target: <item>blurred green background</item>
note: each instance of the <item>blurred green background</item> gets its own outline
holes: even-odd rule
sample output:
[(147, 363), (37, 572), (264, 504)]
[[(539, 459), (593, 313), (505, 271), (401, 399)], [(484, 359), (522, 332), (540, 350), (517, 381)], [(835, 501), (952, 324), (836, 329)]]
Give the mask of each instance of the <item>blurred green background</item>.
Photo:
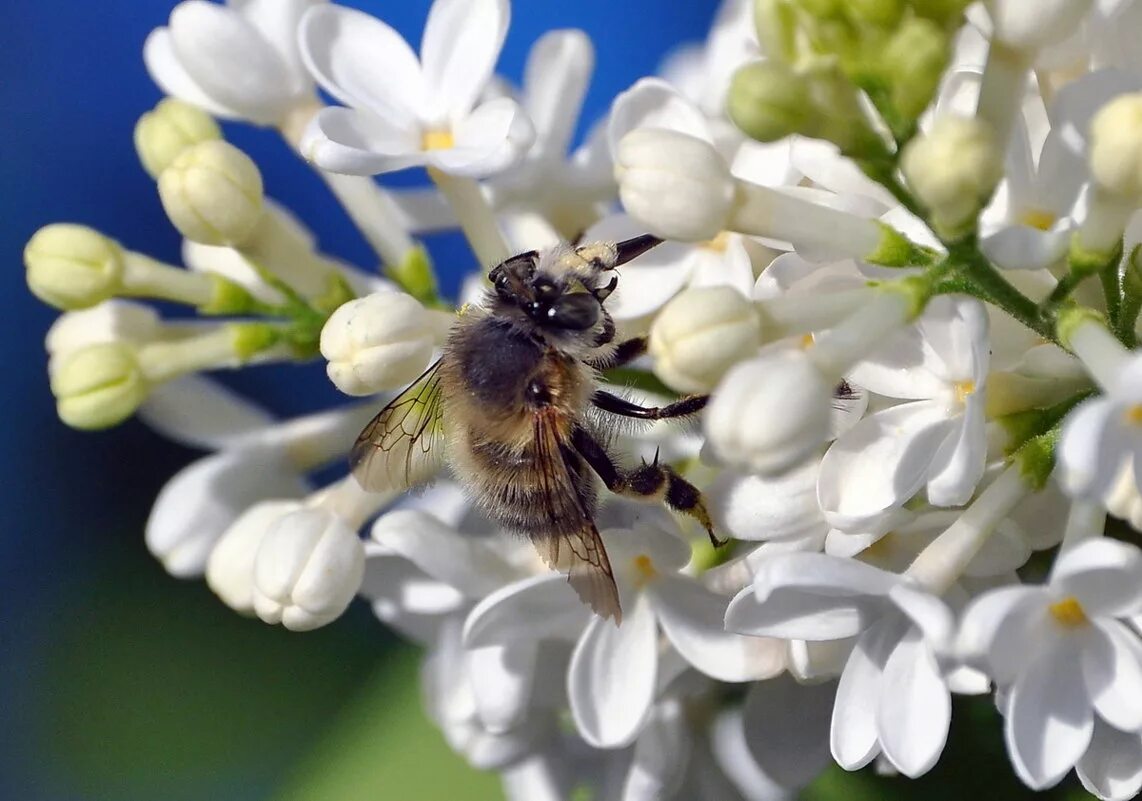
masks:
[[(161, 213), (153, 184), (136, 162), (130, 138), (135, 118), (160, 98), (141, 65), (141, 45), (149, 29), (164, 22), (173, 4), (167, 0), (43, 0), (5, 4), (6, 24), (0, 27), (0, 116), (6, 148), (0, 163), (0, 250), (3, 256), (5, 386), (0, 446), (5, 523), (0, 536), (0, 798), (24, 801), (186, 799), (324, 801), (498, 799), (498, 779), (469, 771), (422, 716), (417, 682), (418, 654), (385, 630), (361, 604), (335, 625), (302, 636), (237, 617), (216, 601), (202, 583), (171, 579), (145, 551), (141, 535), (149, 505), (167, 477), (199, 455), (162, 440), (136, 422), (101, 434), (73, 433), (57, 421), (47, 384), (41, 340), (56, 313), (34, 301), (23, 286), (20, 251), (41, 224), (66, 220), (93, 225), (131, 247), (169, 261), (178, 260), (178, 238)], [(614, 94), (653, 70), (670, 46), (703, 37), (716, 6), (714, 0), (668, 5), (652, 0), (581, 0), (572, 4), (517, 0), (501, 69), (518, 80), (529, 44), (551, 27), (583, 27), (599, 48), (598, 65), (582, 128), (603, 113)], [(831, 771), (804, 794), (812, 800), (1015, 798), (1030, 796), (1014, 779), (1002, 750), (997, 717), (986, 701), (964, 701), (953, 720), (953, 743), (936, 772), (918, 783)], [(271, 133), (228, 125), (226, 136), (256, 157), (270, 192), (313, 226), (326, 250), (367, 266), (369, 252), (316, 178)], [(226, 379), (282, 415), (302, 413), (339, 401), (318, 365), (300, 369), (264, 368)], [(392, 3), (364, 0), (349, 3), (380, 15), (416, 42), (429, 0)], [(448, 288), (453, 289), (471, 261), (458, 236), (444, 236), (430, 243)], [(1050, 794), (1058, 798), (1074, 795), (1073, 783)]]

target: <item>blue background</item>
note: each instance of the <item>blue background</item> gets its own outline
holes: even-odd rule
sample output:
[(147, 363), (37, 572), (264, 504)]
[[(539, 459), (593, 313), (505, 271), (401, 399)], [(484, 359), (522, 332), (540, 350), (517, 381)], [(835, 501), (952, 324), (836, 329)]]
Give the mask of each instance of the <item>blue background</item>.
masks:
[[(91, 225), (136, 250), (177, 263), (179, 239), (162, 212), (153, 183), (137, 163), (131, 139), (135, 119), (161, 97), (142, 66), (141, 46), (149, 30), (165, 22), (173, 3), (163, 0), (39, 0), (7, 3), (0, 37), (0, 95), (4, 149), (0, 162), (0, 257), (5, 307), (0, 439), (3, 522), (0, 543), (0, 799), (266, 798), (379, 661), (393, 651), (392, 642), (363, 608), (329, 630), (301, 637), (239, 619), (213, 600), (200, 582), (181, 583), (163, 574), (143, 548), (142, 527), (151, 501), (166, 478), (198, 455), (164, 441), (135, 422), (96, 435), (70, 431), (56, 419), (46, 377), (42, 338), (57, 313), (32, 299), (23, 282), (22, 247), (37, 227), (65, 220)], [(541, 33), (556, 27), (582, 27), (595, 41), (598, 61), (581, 126), (600, 116), (616, 93), (654, 70), (667, 49), (684, 40), (703, 39), (717, 4), (712, 0), (669, 4), (656, 0), (578, 0), (572, 3), (517, 1), (499, 72), (518, 81), (529, 46)], [(258, 161), (269, 193), (313, 227), (324, 249), (366, 267), (374, 262), (370, 252), (317, 178), (269, 131), (227, 125), (226, 136)], [(246, 371), (232, 381), (281, 414), (299, 413), (337, 400), (317, 365), (301, 369), (267, 368)], [(418, 43), (428, 0), (350, 3), (385, 19)], [(447, 288), (471, 262), (462, 243), (452, 237), (433, 247)]]

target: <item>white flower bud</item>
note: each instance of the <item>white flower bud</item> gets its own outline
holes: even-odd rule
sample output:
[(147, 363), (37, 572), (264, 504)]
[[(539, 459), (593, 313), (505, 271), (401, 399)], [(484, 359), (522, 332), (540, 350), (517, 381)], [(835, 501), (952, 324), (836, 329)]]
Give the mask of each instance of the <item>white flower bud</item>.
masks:
[(211, 140), (184, 149), (158, 177), (159, 193), (164, 209), (174, 225), (186, 238), (208, 245), (240, 245), (253, 231), (263, 212), (263, 189), (261, 175), (253, 161), (240, 150), (221, 140)]
[(665, 129), (642, 128), (631, 131), (619, 142), (616, 157), (615, 176), (620, 185), (621, 200), (627, 212), (657, 237), (684, 241), (700, 241), (712, 239), (724, 228), (735, 199), (735, 184), (727, 164), (710, 143), (693, 136)]
[(1142, 199), (1142, 92), (1120, 95), (1102, 107), (1093, 118), (1090, 128), (1090, 164), (1093, 177), (1102, 188), (1113, 195), (1130, 200)]
[(901, 166), (905, 176), (921, 203), (931, 211), (934, 223), (942, 232), (953, 235), (971, 228), (980, 210), (988, 201), (1003, 174), (1002, 153), (987, 122), (979, 119), (948, 115), (938, 118), (930, 131), (912, 140), (904, 151)]
[(80, 349), (94, 344), (116, 342), (139, 344), (158, 338), (161, 334), (162, 325), (159, 316), (151, 307), (128, 301), (113, 299), (88, 309), (68, 312), (58, 317), (49, 329), (45, 338), (45, 347), (49, 356), (49, 375), (72, 353)]
[(705, 417), (705, 429), (714, 454), (726, 464), (765, 476), (781, 473), (801, 463), (818, 449), (829, 434), (831, 402), (834, 386), (803, 350), (790, 348), (739, 364), (727, 374), (715, 391)]
[(254, 607), (259, 617), (267, 623), (282, 623), (286, 628), (296, 631), (312, 630), (333, 621), (344, 612), (360, 587), (365, 567), (364, 547), (357, 535), (342, 519), (323, 509), (301, 509), (279, 519), (266, 534), (258, 550), (254, 566)]
[(1022, 51), (1035, 51), (1064, 39), (1074, 32), (1092, 5), (1092, 0), (1038, 0), (1031, 2), (1024, 0), (985, 0), (985, 5), (992, 22), (993, 32), (992, 39)]
[(300, 510), (302, 506), (299, 501), (263, 501), (249, 508), (233, 522), (221, 537), (211, 552), (206, 567), (206, 581), (213, 592), (231, 608), (245, 615), (254, 616), (254, 568), (256, 556), (264, 538), (272, 525), (287, 514)]
[(113, 240), (86, 226), (58, 223), (43, 227), (32, 236), (24, 250), (27, 283), (32, 293), (45, 302), (57, 308), (67, 310), (87, 308), (108, 299), (121, 289), (124, 269), (124, 254), (119, 245)]
[(681, 392), (708, 392), (735, 363), (754, 354), (760, 344), (759, 318), (751, 302), (734, 288), (726, 286), (711, 286), (687, 289), (670, 300), (657, 316), (649, 334), (649, 351), (655, 360), (655, 372), (668, 386)]
[(121, 422), (132, 414), (148, 395), (149, 387), (133, 348), (123, 343), (104, 343), (89, 346), (73, 352), (61, 360), (50, 376), (51, 389), (57, 400), (58, 413), (62, 421), (77, 429), (100, 429), (109, 427)]
[(218, 124), (207, 113), (196, 107), (172, 98), (165, 98), (151, 111), (145, 113), (139, 118), (134, 131), (134, 141), (137, 153), (144, 168), (152, 178), (157, 178), (183, 150), (201, 142), (220, 139), (222, 135)]
[(437, 327), (432, 315), (415, 299), (401, 292), (379, 292), (344, 303), (331, 315), (321, 331), (320, 351), (328, 361), (327, 372), (331, 381), (344, 393), (355, 396), (366, 395), (403, 386), (415, 379), (426, 367), (437, 338)]

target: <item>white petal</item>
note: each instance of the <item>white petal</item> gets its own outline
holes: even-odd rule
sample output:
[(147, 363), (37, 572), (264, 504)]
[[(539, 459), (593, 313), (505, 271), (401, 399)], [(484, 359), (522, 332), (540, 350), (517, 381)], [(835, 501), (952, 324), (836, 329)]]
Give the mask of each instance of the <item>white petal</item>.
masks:
[(392, 511), (380, 517), (372, 527), (371, 537), (374, 541), (392, 548), (416, 564), (429, 575), (457, 588), (471, 598), (480, 598), (497, 589), (514, 578), (514, 571), (485, 543), (476, 538), (466, 537), (426, 512), (408, 509)]
[(1083, 681), (1079, 651), (1075, 643), (1063, 639), (1057, 646), (1031, 663), (1015, 683), (1007, 699), (1005, 714), (1005, 736), (1012, 763), (1021, 780), (1031, 788), (1037, 790), (1053, 786), (1072, 768), (1086, 750), (1091, 738), (1093, 726), (1093, 712)]
[(1085, 643), (1082, 653), (1084, 678), (1096, 711), (1106, 722), (1123, 731), (1137, 732), (1142, 729), (1142, 644), (1136, 635), (1120, 622), (1115, 620), (1100, 620), (1085, 633)]
[(980, 246), (983, 253), (1000, 268), (1010, 270), (1031, 270), (1044, 269), (1060, 262), (1066, 255), (1072, 233), (1069, 227), (1044, 231), (1024, 225), (1011, 225), (981, 239)]
[(925, 362), (925, 344), (919, 328), (913, 325), (892, 334), (865, 359), (858, 363), (847, 375), (850, 381), (875, 393), (889, 397), (911, 400), (925, 400), (938, 397), (946, 388), (946, 382), (931, 371), (930, 365)]
[(1077, 774), (1085, 789), (1104, 801), (1125, 801), (1136, 797), (1142, 789), (1142, 739), (1138, 734), (1120, 732), (1105, 724), (1096, 722), (1090, 745), (1076, 767)]
[(765, 774), (784, 787), (793, 788), (804, 786), (819, 774), (829, 763), (829, 731), (837, 685), (835, 681), (811, 684), (799, 684), (787, 675), (753, 684), (746, 698), (743, 713), (745, 741), (754, 759)]
[(259, 123), (272, 124), (280, 121), (295, 103), (298, 89), (288, 66), (250, 23), (233, 9), (203, 0), (184, 0), (171, 13), (169, 30), (174, 53), (187, 72), (203, 90), (218, 102), (241, 113), (243, 117)]
[(978, 393), (967, 399), (962, 416), (950, 430), (934, 457), (927, 488), (928, 501), (935, 506), (961, 506), (969, 501), (983, 475), (987, 456), (987, 443), (984, 398)]
[(522, 721), (528, 710), (539, 644), (532, 641), (478, 648), (467, 651), (467, 669), (475, 700), (479, 720), (490, 733), (499, 734), (508, 732)]
[(204, 110), (215, 116), (231, 119), (243, 118), (242, 111), (222, 103), (201, 87), (187, 71), (175, 53), (169, 29), (164, 26), (153, 30), (144, 43), (143, 56), (146, 67), (151, 77), (165, 93)]
[(1046, 612), (1047, 599), (1041, 587), (1012, 586), (993, 590), (975, 599), (964, 612), (960, 626), (958, 645), (961, 655), (971, 664), (986, 665), (988, 674), (1000, 685), (1009, 685), (1038, 657), (1048, 631)]
[(734, 538), (750, 540), (774, 540), (798, 538), (823, 530), (825, 524), (815, 497), (819, 463), (811, 462), (806, 465), (771, 478), (739, 474), (726, 470), (722, 471), (704, 491), (707, 507), (718, 529), (730, 533)]
[(147, 400), (139, 410), (138, 415), (147, 425), (169, 439), (186, 445), (213, 450), (224, 448), (242, 438), (264, 430), (273, 424), (274, 420), (268, 412), (219, 383), (204, 376), (193, 374), (158, 385), (151, 392)]
[(395, 629), (404, 636), (423, 645), (433, 642), (439, 634), (441, 624), (449, 616), (465, 607), (470, 601), (454, 588), (430, 577), (405, 558), (374, 543), (366, 543), (366, 557), (365, 574), (358, 594), (369, 601), (378, 619)]
[(268, 498), (291, 498), (303, 496), (309, 489), (305, 481), (284, 459), (275, 448), (248, 448), (239, 450), (223, 451), (196, 461), (180, 471), (166, 483), (156, 499), (146, 525), (146, 541), (148, 548), (172, 574), (183, 578), (202, 574), (213, 545), (242, 512), (255, 503)]
[(367, 110), (401, 129), (412, 129), (425, 102), (425, 83), (417, 57), (402, 37), (387, 24), (363, 12), (333, 4), (315, 6), (304, 15), (298, 31), (298, 39), (303, 61), (317, 82), (344, 105)]
[(507, 585), (487, 596), (469, 614), (464, 626), (464, 641), (467, 647), (507, 643), (519, 640), (557, 638), (575, 639), (591, 618), (591, 613), (580, 601), (562, 574), (549, 572)]
[(691, 286), (697, 287), (710, 286), (731, 286), (747, 297), (751, 296), (755, 280), (750, 255), (746, 249), (744, 236), (730, 234), (722, 249), (701, 245), (693, 249), (690, 256)]
[(518, 161), (533, 143), (535, 135), (531, 122), (520, 105), (510, 98), (498, 98), (483, 103), (457, 123), (453, 131), (456, 145), (448, 150), (427, 150), (428, 163), (450, 174), (472, 177), (483, 177), (500, 171)]
[(941, 296), (932, 301), (916, 324), (922, 338), (925, 366), (946, 384), (964, 380), (982, 383), (986, 377), (989, 367), (988, 328), (989, 320), (985, 306), (979, 300), (954, 296)]
[(794, 166), (805, 176), (821, 187), (841, 195), (855, 195), (875, 199), (886, 209), (898, 206), (896, 200), (882, 187), (873, 181), (858, 168), (853, 161), (840, 155), (836, 146), (828, 142), (796, 136), (793, 141), (792, 160)]
[(524, 72), (524, 105), (537, 131), (537, 148), (542, 146), (542, 153), (554, 157), (564, 155), (569, 147), (594, 65), (595, 60), (593, 44), (587, 34), (578, 30), (555, 30), (545, 34), (532, 46)]
[(1070, 494), (1096, 500), (1107, 493), (1113, 485), (1118, 473), (1121, 452), (1121, 436), (1112, 418), (1117, 414), (1117, 407), (1102, 395), (1083, 402), (1066, 417), (1057, 449), (1061, 482)]
[(421, 52), (425, 88), (434, 103), (434, 113), (452, 120), (460, 119), (471, 110), (492, 73), (502, 47), (510, 19), (510, 6), (507, 0), (433, 0), (421, 43)]
[(325, 0), (229, 0), (228, 4), (257, 29), (267, 43), (271, 46), (288, 69), (288, 73), (300, 83), (302, 78), (308, 78), (298, 47), (298, 29), (303, 15), (311, 7)]
[(325, 171), (354, 175), (370, 175), (395, 171), (423, 164), (427, 160), (414, 133), (391, 125), (389, 121), (362, 111), (338, 107), (330, 107), (322, 110), (311, 120), (299, 144), (299, 153)]
[(781, 672), (785, 666), (785, 643), (780, 640), (739, 635), (725, 630), (724, 623), (727, 599), (713, 593), (694, 580), (682, 575), (661, 576), (648, 587), (660, 623), (666, 636), (687, 661), (706, 675), (726, 682), (739, 682), (771, 677)]
[(847, 770), (859, 769), (870, 763), (880, 751), (877, 733), (876, 715), (884, 666), (907, 626), (903, 617), (889, 616), (871, 627), (860, 637), (846, 664), (838, 685), (831, 723), (830, 744), (832, 755), (839, 765)]
[[(744, 728), (742, 708), (729, 708), (719, 713), (710, 727), (710, 746), (718, 767), (733, 784), (744, 800), (751, 801), (779, 801), (795, 797), (793, 792), (784, 787), (759, 766), (748, 747), (747, 739), (748, 735)], [(823, 756), (822, 767), (829, 760), (826, 748)], [(716, 799), (722, 796), (697, 796)]]
[(648, 599), (641, 595), (627, 613), (621, 626), (616, 626), (612, 621), (595, 617), (576, 645), (568, 672), (568, 694), (572, 715), (580, 735), (595, 748), (613, 748), (628, 744), (635, 739), (649, 712), (654, 693), (657, 662), (656, 621)]
[(1099, 538), (1083, 542), (1061, 553), (1053, 566), (1050, 580), (1052, 592), (1062, 596), (1074, 596), (1081, 604), (1088, 617), (1124, 617), (1142, 611), (1142, 552), (1135, 546), (1114, 540)]
[(954, 644), (956, 620), (951, 607), (941, 598), (919, 588), (905, 583), (892, 588), (889, 597), (899, 610), (906, 615), (919, 630), (927, 646), (938, 656), (950, 652)]
[(951, 714), (951, 700), (932, 652), (917, 629), (913, 626), (892, 652), (885, 666), (881, 682), (876, 715), (879, 740), (885, 755), (900, 772), (912, 778), (922, 775), (935, 765), (945, 745)]
[(622, 792), (622, 801), (658, 801), (671, 796), (685, 773), (690, 752), (689, 725), (685, 718), (685, 710), (681, 702), (671, 699), (657, 705), (635, 745), (632, 761)]
[(663, 80), (655, 78), (644, 78), (617, 96), (611, 110), (607, 134), (611, 154), (617, 153), (618, 143), (628, 133), (637, 128), (656, 128), (681, 132), (712, 143), (712, 137), (705, 117), (700, 110), (685, 99), (672, 87)]
[(818, 498), (827, 519), (841, 529), (857, 528), (890, 509), (901, 506), (917, 493), (923, 485), (937, 446), (946, 438), (954, 423), (948, 420), (943, 404), (933, 401), (919, 401), (900, 405), (866, 417), (835, 441), (822, 462), (818, 488)]

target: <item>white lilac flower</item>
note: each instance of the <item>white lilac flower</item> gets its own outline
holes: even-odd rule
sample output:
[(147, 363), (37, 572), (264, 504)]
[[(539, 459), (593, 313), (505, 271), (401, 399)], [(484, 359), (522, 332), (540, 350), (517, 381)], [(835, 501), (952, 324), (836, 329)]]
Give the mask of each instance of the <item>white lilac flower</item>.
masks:
[(334, 172), (362, 175), (389, 172), (415, 166), (429, 166), (449, 175), (484, 176), (500, 171), (519, 160), (533, 141), (533, 126), (518, 103), (508, 97), (477, 103), (492, 73), (508, 27), (510, 10), (507, 0), (436, 0), (428, 16), (419, 59), (399, 34), (382, 21), (358, 11), (334, 5), (315, 6), (303, 17), (298, 34), (302, 58), (318, 84), (346, 106), (322, 110), (313, 120), (299, 147), (302, 153), (321, 168)]
[(841, 675), (833, 708), (830, 736), (832, 756), (843, 767), (852, 771), (871, 763), (881, 752), (898, 771), (913, 777), (924, 774), (935, 764), (945, 744), (951, 714), (950, 693), (937, 660), (937, 650), (945, 644), (928, 640), (930, 630), (951, 629), (951, 613), (939, 600), (902, 577), (858, 562), (820, 554), (778, 554), (760, 563), (753, 583), (734, 598), (726, 613), (727, 629), (753, 635), (816, 642), (847, 641), (853, 643)]
[(677, 573), (690, 560), (690, 547), (670, 533), (642, 524), (632, 529), (609, 529), (602, 532), (623, 603), (624, 619), (621, 627), (596, 616), (585, 623), (581, 609), (569, 616), (569, 610), (580, 606), (560, 575), (541, 576), (507, 587), (478, 605), (466, 623), (466, 641), (470, 648), (515, 641), (528, 636), (563, 638), (580, 627), (567, 676), (567, 693), (576, 726), (584, 740), (598, 747), (619, 747), (633, 742), (645, 724), (655, 697), (660, 655), (659, 630), (684, 659), (704, 674), (726, 681), (745, 681), (775, 673), (783, 667), (783, 644), (726, 633), (719, 624), (726, 602), (693, 579)]
[[(1048, 582), (1041, 586), (1016, 586), (995, 590), (976, 599), (964, 614), (959, 637), (960, 650), (988, 673), (1001, 690), (1007, 747), (1018, 776), (1034, 790), (1052, 786), (1075, 766), (1097, 785), (1105, 785), (1109, 774), (1128, 770), (1133, 777), (1142, 773), (1142, 755), (1133, 743), (1142, 727), (1142, 641), (1121, 619), (1142, 612), (1142, 555), (1134, 546), (1098, 537), (1064, 549), (1055, 562)], [(1128, 765), (1114, 764), (1111, 756), (1122, 753), (1135, 755)], [(1096, 718), (1100, 732), (1095, 738)]]
[(172, 10), (168, 27), (157, 28), (148, 36), (143, 53), (148, 72), (166, 93), (217, 116), (268, 125), (281, 125), (297, 108), (315, 103), (313, 83), (300, 62), (296, 34), (298, 22), (306, 11), (325, 0), (285, 0), (276, 3), (263, 0), (232, 0), (225, 5), (201, 0), (184, 0)]
[(875, 393), (909, 401), (866, 417), (835, 441), (822, 462), (819, 492), (822, 507), (834, 527), (859, 530), (892, 509), (898, 509), (924, 488), (929, 502), (937, 506), (957, 506), (967, 502), (983, 474), (986, 452), (984, 406), (988, 361), (987, 316), (981, 303), (970, 299), (937, 298), (915, 326), (900, 333), (850, 372), (851, 380)]

